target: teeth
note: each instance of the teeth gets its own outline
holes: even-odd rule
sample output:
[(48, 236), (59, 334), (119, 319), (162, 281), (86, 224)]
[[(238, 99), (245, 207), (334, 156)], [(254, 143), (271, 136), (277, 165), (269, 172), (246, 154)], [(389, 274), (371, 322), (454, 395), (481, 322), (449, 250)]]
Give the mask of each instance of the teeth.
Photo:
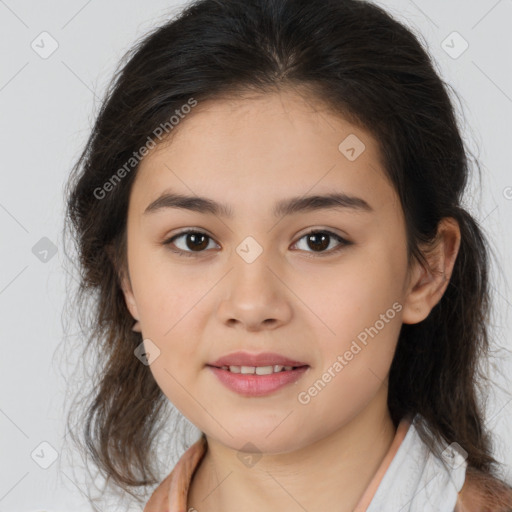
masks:
[(222, 369), (227, 370), (233, 373), (249, 374), (266, 375), (283, 371), (289, 371), (293, 369), (293, 366), (272, 365), (274, 366), (268, 365), (270, 366), (261, 366), (257, 367), (249, 366), (223, 366)]
[(265, 366), (263, 367), (256, 367), (255, 372), (258, 375), (268, 375), (273, 373), (273, 366)]

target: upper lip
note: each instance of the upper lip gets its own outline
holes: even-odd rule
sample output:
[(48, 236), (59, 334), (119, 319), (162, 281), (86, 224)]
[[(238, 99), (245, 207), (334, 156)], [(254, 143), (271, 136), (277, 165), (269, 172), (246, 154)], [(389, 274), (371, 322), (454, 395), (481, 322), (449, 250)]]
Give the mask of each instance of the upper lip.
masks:
[(268, 366), (272, 365), (291, 366), (297, 367), (300, 366), (307, 366), (307, 363), (306, 363), (291, 359), (277, 353), (267, 352), (256, 354), (252, 354), (247, 352), (239, 351), (224, 356), (211, 363), (207, 363), (210, 366), (220, 367), (225, 366)]

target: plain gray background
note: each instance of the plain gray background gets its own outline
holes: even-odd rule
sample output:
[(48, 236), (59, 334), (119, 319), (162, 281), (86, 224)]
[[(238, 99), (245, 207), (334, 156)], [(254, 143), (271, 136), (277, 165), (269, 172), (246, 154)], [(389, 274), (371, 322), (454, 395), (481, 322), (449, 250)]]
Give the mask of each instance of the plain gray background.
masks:
[[(67, 369), (54, 367), (55, 351), (64, 340), (61, 314), (67, 299), (61, 240), (64, 207), (62, 187), (87, 138), (106, 85), (123, 53), (145, 33), (175, 12), (183, 2), (160, 0), (122, 2), (118, 0), (30, 1), (0, 0), (0, 86), (2, 162), (0, 197), (0, 310), (3, 354), (0, 359), (0, 512), (42, 511), (67, 512), (91, 510), (84, 497), (80, 470), (67, 468), (62, 450), (65, 427), (64, 397), (68, 391), (62, 375)], [(494, 246), (504, 275), (493, 270), (493, 292), (496, 310), (491, 321), (496, 359), (493, 377), (499, 385), (488, 402), (487, 424), (495, 433), (495, 456), (504, 463), (504, 478), (512, 479), (512, 401), (510, 376), (512, 368), (510, 353), (512, 346), (510, 308), (512, 301), (508, 284), (512, 270), (512, 178), (510, 161), (512, 100), (511, 37), (512, 0), (386, 0), (378, 3), (425, 38), (442, 77), (454, 87), (463, 103), (454, 102), (465, 122), (464, 139), (483, 167), (482, 184), (473, 181), (466, 205), (481, 223)], [(45, 469), (40, 465), (51, 462), (52, 449), (59, 460)], [(96, 510), (115, 510), (99, 502)]]

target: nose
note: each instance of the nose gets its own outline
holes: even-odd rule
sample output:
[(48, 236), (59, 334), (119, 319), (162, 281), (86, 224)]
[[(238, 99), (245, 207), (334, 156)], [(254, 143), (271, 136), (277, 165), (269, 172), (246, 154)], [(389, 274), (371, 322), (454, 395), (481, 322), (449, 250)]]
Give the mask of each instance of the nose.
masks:
[(274, 329), (285, 324), (290, 321), (293, 312), (290, 301), (291, 293), (282, 276), (268, 265), (269, 263), (262, 253), (255, 261), (248, 263), (238, 256), (234, 255), (234, 267), (227, 277), (223, 287), (224, 297), (219, 305), (218, 312), (220, 320), (228, 326), (235, 327), (237, 326), (251, 332), (268, 329)]

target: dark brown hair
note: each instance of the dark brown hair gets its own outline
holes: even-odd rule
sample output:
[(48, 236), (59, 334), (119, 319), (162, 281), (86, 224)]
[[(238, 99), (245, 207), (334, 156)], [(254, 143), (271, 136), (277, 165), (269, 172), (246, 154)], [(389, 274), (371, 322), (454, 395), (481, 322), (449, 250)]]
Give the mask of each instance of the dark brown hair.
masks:
[[(427, 318), (418, 324), (402, 326), (389, 378), (388, 404), (395, 426), (406, 413), (421, 413), (428, 427), (419, 432), (433, 450), (439, 450), (439, 440), (458, 443), (468, 454), (469, 474), (493, 477), (497, 470), (477, 393), (485, 379), (482, 364), (489, 352), (488, 318), (490, 307), (489, 284), (489, 245), (479, 225), (461, 204), (469, 176), (469, 152), (464, 146), (446, 84), (436, 72), (426, 49), (411, 31), (378, 6), (362, 0), (200, 0), (186, 6), (180, 14), (148, 34), (126, 54), (110, 84), (90, 136), (67, 184), (67, 221), (76, 245), (81, 280), (74, 303), (83, 318), (83, 330), (87, 339), (83, 354), (96, 350), (97, 359), (87, 403), (80, 403), (82, 427), (80, 437), (70, 428), (75, 443), (85, 439), (85, 448), (101, 472), (127, 491), (157, 483), (158, 468), (153, 466), (154, 441), (162, 425), (167, 402), (147, 366), (134, 357), (134, 348), (141, 343), (141, 335), (131, 330), (133, 322), (120, 287), (119, 274), (126, 270), (126, 221), (130, 190), (138, 166), (126, 167), (128, 161), (182, 105), (252, 92), (261, 93), (293, 87), (325, 103), (333, 111), (372, 134), (379, 143), (387, 175), (395, 187), (405, 214), (409, 263), (415, 259), (427, 265), (423, 248), (434, 243), (439, 221), (449, 216), (460, 225), (461, 243), (448, 289)], [(123, 165), (126, 172), (106, 191), (105, 185)], [(85, 318), (89, 299), (92, 313)]]

